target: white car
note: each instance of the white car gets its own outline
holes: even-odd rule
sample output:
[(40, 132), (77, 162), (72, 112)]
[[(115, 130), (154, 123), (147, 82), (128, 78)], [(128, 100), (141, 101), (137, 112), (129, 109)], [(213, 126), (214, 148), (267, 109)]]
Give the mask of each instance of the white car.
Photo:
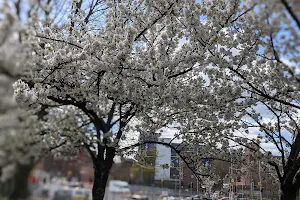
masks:
[(148, 200), (149, 198), (145, 195), (132, 195), (131, 199), (134, 200)]
[(109, 192), (116, 193), (129, 193), (131, 192), (129, 186), (128, 182), (116, 180), (111, 180), (110, 182), (109, 180), (109, 184), (108, 188)]

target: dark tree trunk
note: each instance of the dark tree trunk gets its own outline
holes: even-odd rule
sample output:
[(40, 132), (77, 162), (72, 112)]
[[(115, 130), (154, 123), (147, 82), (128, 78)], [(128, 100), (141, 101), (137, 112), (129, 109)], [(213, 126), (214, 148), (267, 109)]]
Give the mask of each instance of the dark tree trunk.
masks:
[(96, 163), (94, 163), (94, 183), (92, 191), (93, 199), (94, 200), (103, 200), (105, 195), (105, 190), (107, 182), (109, 175), (110, 170), (113, 164), (113, 159), (115, 155), (115, 150), (116, 149), (107, 147), (106, 150), (106, 156), (105, 160), (102, 159), (98, 157), (96, 161)]
[(94, 176), (94, 183), (92, 191), (93, 199), (94, 200), (103, 200), (104, 198), (106, 185), (108, 178), (108, 174), (102, 171), (97, 172), (96, 168), (95, 170)]
[(279, 199), (284, 200), (296, 200), (296, 196), (297, 196), (295, 191), (283, 191), (281, 194), (281, 198)]
[(33, 164), (28, 164), (30, 165), (18, 165), (16, 171), (16, 173), (13, 178), (13, 189), (9, 197), (10, 200), (27, 199), (29, 195), (28, 186), (28, 181), (30, 173), (34, 166)]
[(282, 186), (281, 187), (281, 198), (279, 199), (284, 200), (296, 200), (298, 190), (296, 189), (295, 188), (292, 183), (290, 184), (285, 184)]

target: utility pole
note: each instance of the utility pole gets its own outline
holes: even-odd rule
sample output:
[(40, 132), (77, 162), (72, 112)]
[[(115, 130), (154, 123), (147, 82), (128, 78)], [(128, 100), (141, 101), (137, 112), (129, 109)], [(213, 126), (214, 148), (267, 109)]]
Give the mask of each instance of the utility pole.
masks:
[(143, 166), (141, 166), (141, 183), (142, 187), (144, 184), (144, 180), (142, 179), (144, 179), (143, 175), (144, 171), (143, 170)]
[(232, 169), (233, 171), (232, 157), (231, 158), (230, 173), (229, 188), (230, 186), (229, 195), (229, 199), (232, 200), (232, 196), (234, 195), (232, 195), (233, 191), (233, 184), (232, 183), (233, 175), (232, 171), (233, 173)]
[(178, 179), (179, 177), (178, 181), (179, 179), (179, 192), (178, 190), (179, 194), (179, 198), (181, 195), (181, 176), (179, 175)]
[(250, 193), (252, 199), (253, 197), (253, 182), (252, 177), (252, 173), (250, 170)]
[(182, 187), (181, 183), (183, 183), (180, 181), (183, 181), (183, 167), (182, 166), (183, 162), (184, 161), (180, 160), (180, 164), (179, 168), (180, 174), (179, 172), (180, 177), (179, 178), (180, 183), (179, 187), (180, 185), (179, 190), (179, 194), (181, 197), (181, 191)]
[(197, 186), (197, 196), (199, 193), (199, 181), (197, 177), (196, 178), (197, 183), (196, 181), (197, 184), (196, 188)]
[(266, 177), (266, 185), (265, 183), (266, 187), (265, 189), (267, 196), (267, 200), (269, 197), (269, 177), (271, 174), (270, 173), (270, 169), (268, 166), (268, 173)]
[(175, 176), (174, 185), (174, 195), (176, 191), (176, 187), (178, 183), (177, 182), (177, 178), (176, 180), (177, 176), (178, 175), (173, 175)]
[(260, 185), (259, 183), (260, 189), (260, 200), (262, 200), (262, 185), (261, 178), (261, 174), (260, 167), (261, 169), (260, 164), (260, 160), (259, 162), (259, 181)]

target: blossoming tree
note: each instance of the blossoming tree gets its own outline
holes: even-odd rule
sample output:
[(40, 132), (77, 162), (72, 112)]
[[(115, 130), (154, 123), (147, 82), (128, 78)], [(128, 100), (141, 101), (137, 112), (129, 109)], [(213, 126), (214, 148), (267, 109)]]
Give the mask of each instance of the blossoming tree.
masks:
[[(186, 29), (178, 18), (184, 19), (188, 12), (183, 9), (192, 10), (198, 5), (194, 2), (172, 1), (130, 1), (116, 2), (104, 1), (105, 19), (104, 24), (98, 23), (97, 29), (90, 23), (89, 19), (93, 14), (85, 13), (83, 9), (84, 1), (74, 1), (70, 15), (70, 20), (65, 23), (51, 25), (48, 20), (39, 22), (38, 16), (33, 14), (27, 33), (31, 59), (26, 64), (31, 75), (21, 79), (14, 84), (16, 98), (22, 105), (38, 111), (42, 106), (47, 106), (50, 114), (46, 117), (50, 134), (57, 134), (54, 138), (60, 139), (67, 137), (78, 144), (85, 146), (93, 161), (95, 171), (94, 176), (93, 199), (103, 199), (107, 180), (113, 163), (113, 157), (123, 149), (119, 148), (121, 141), (125, 142), (131, 139), (130, 130), (137, 131), (144, 135), (159, 137), (159, 130), (167, 126), (176, 126), (176, 124), (188, 123), (188, 119), (183, 119), (187, 113), (200, 112), (213, 106), (209, 101), (214, 99), (213, 91), (208, 87), (206, 89), (204, 78), (197, 73), (198, 61), (204, 59), (206, 49), (194, 47), (190, 41), (185, 39), (190, 37), (185, 34)], [(197, 126), (209, 126), (213, 124), (218, 124), (218, 119), (213, 111), (206, 115), (198, 116)], [(154, 143), (163, 144), (173, 148), (169, 143), (161, 143), (157, 141), (147, 141), (133, 145), (129, 148), (147, 143)], [(56, 116), (66, 116), (61, 119), (76, 119), (72, 123), (56, 120)], [(187, 140), (195, 133), (191, 132), (180, 138)], [(134, 119), (138, 120), (137, 126), (130, 123)], [(73, 130), (66, 136), (63, 130)], [(179, 137), (183, 130), (174, 137)], [(201, 104), (198, 99), (202, 99)], [(82, 129), (86, 131), (77, 131)]]
[[(58, 124), (56, 133), (66, 130), (73, 130), (68, 138), (85, 146), (93, 160), (95, 171), (93, 199), (103, 199), (107, 180), (114, 156), (120, 151), (120, 142), (130, 138), (130, 129), (149, 135), (159, 135), (158, 131), (166, 127), (179, 129), (175, 136), (189, 144), (196, 143), (205, 146), (197, 156), (213, 159), (238, 160), (239, 156), (232, 158), (224, 155), (243, 155), (239, 150), (228, 151), (233, 144), (250, 149), (259, 157), (263, 157), (276, 171), (281, 185), (282, 199), (294, 199), (299, 188), (298, 137), (297, 119), (298, 111), (298, 92), (299, 76), (295, 68), (299, 63), (299, 15), (296, 1), (249, 1), (245, 0), (225, 1), (210, 0), (197, 2), (193, 1), (147, 1), (103, 1), (104, 21), (91, 23), (90, 19), (96, 13), (84, 11), (85, 1), (79, 0), (73, 2), (69, 20), (53, 25), (50, 19), (39, 21), (38, 15), (33, 14), (26, 33), (28, 44), (31, 49), (26, 67), (31, 74), (14, 83), (16, 98), (22, 105), (34, 110), (43, 106), (59, 108), (47, 112), (69, 117), (73, 116), (73, 123), (52, 121)], [(281, 161), (274, 160), (262, 147), (263, 139), (267, 139), (277, 147), (282, 157)], [(263, 106), (275, 116), (276, 122), (267, 123), (259, 106)], [(250, 138), (248, 131), (255, 126), (261, 127), (261, 137)], [(50, 123), (57, 115), (49, 115), (47, 119)], [(132, 126), (132, 119), (136, 119), (140, 122)], [(77, 134), (77, 128), (85, 128)], [(242, 136), (235, 131), (243, 131)], [(57, 139), (62, 139), (58, 134)], [(191, 162), (196, 163), (197, 159)]]
[[(222, 133), (221, 137), (230, 141), (230, 145), (240, 145), (254, 152), (256, 157), (271, 165), (276, 174), (281, 187), (281, 199), (295, 199), (300, 186), (299, 172), (299, 130), (298, 126), (299, 114), (299, 38), (300, 34), (299, 17), (299, 2), (282, 0), (280, 1), (202, 1), (192, 14), (188, 15), (188, 19), (182, 20), (182, 25), (187, 27), (195, 46), (206, 49), (206, 58), (200, 62), (203, 66), (202, 71), (207, 77), (208, 86), (213, 86), (218, 103), (231, 99), (229, 106), (236, 111), (229, 113), (224, 113), (227, 119), (236, 121), (234, 127), (235, 131), (226, 134)], [(265, 146), (273, 146), (273, 153)], [(278, 155), (280, 159), (273, 158), (272, 153)]]

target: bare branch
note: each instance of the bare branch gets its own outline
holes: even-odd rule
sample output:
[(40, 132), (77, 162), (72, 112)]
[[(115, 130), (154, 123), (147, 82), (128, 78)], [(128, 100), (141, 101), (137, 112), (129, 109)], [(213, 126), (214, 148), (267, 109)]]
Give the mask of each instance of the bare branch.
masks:
[(192, 68), (194, 67), (191, 67), (183, 71), (173, 75), (168, 76), (168, 79), (171, 79), (177, 77), (186, 73), (194, 69)]
[(284, 5), (288, 12), (294, 20), (296, 23), (299, 29), (300, 29), (300, 21), (297, 16), (292, 9), (292, 8), (286, 0), (281, 0), (282, 4)]
[(283, 178), (280, 172), (278, 165), (273, 161), (269, 161), (268, 163), (275, 168), (277, 175), (281, 184), (282, 184), (283, 180)]
[(39, 35), (35, 36), (40, 38), (49, 40), (58, 42), (65, 43), (69, 45), (73, 46), (80, 49), (83, 49), (83, 47), (82, 47), (77, 44), (69, 42), (65, 40), (51, 38), (46, 36)]

